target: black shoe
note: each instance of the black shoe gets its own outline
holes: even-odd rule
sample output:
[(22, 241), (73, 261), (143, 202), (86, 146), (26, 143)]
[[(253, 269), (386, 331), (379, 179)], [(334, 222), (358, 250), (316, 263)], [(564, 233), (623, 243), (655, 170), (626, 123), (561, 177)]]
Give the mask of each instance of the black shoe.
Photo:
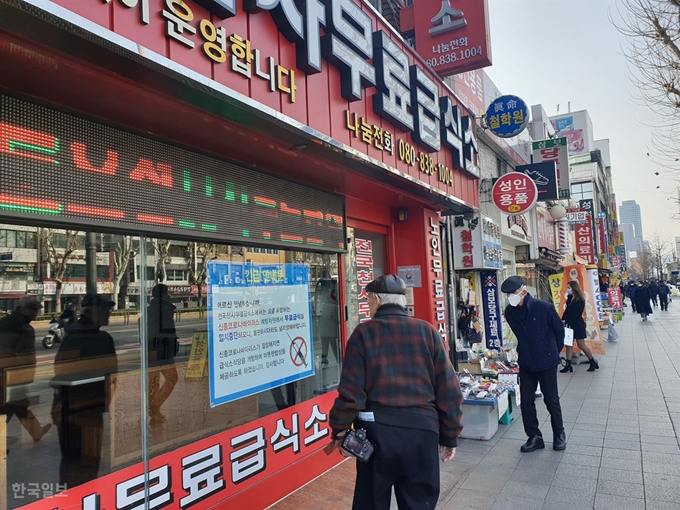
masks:
[(567, 445), (566, 440), (566, 435), (564, 431), (559, 435), (560, 436), (554, 438), (553, 445), (553, 450), (560, 451), (565, 450)]
[(597, 369), (599, 369), (599, 365), (595, 359), (593, 357), (590, 361), (590, 366), (587, 371), (589, 372), (593, 372)]
[(532, 452), (536, 450), (545, 448), (545, 444), (542, 437), (537, 435), (538, 436), (533, 436), (529, 438), (525, 444), (521, 446), (520, 450), (525, 453)]
[(564, 368), (559, 372), (562, 373), (573, 372), (573, 369), (571, 360), (567, 360), (565, 365)]

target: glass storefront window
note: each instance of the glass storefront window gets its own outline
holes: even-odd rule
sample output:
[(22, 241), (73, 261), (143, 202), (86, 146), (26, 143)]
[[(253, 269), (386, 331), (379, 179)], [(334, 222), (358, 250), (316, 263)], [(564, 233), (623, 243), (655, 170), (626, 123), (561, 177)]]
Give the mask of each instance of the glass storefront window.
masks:
[[(110, 252), (99, 252), (97, 258), (109, 256), (117, 262), (97, 275), (98, 298), (93, 302), (86, 300), (83, 278), (73, 283), (67, 273), (62, 284), (63, 297), (58, 298), (51, 279), (33, 285), (33, 271), (10, 275), (24, 278), (22, 290), (15, 298), (0, 300), (7, 308), (18, 307), (0, 319), (0, 369), (2, 373), (0, 434), (6, 439), (8, 453), (6, 468), (7, 508), (14, 509), (62, 491), (69, 490), (141, 462), (146, 454), (149, 459), (315, 398), (336, 389), (341, 373), (340, 309), (338, 291), (338, 255), (271, 249), (252, 249), (227, 245), (126, 237), (131, 256), (124, 262), (120, 257), (123, 237), (105, 235)], [(304, 294), (311, 324), (309, 355), (303, 359), (313, 370), (312, 376), (255, 392), (211, 408), (206, 343), (210, 315), (206, 308), (208, 288), (207, 267), (214, 261), (249, 266), (300, 266), (311, 276)], [(42, 345), (50, 332), (52, 316), (41, 311), (56, 310), (57, 300), (74, 302), (74, 315), (63, 313), (57, 337)], [(183, 246), (164, 259), (160, 246)], [(285, 309), (287, 302), (271, 302), (269, 310)], [(292, 341), (282, 333), (286, 358)], [(84, 260), (84, 249), (77, 249), (71, 257)], [(264, 360), (261, 378), (267, 380), (269, 368)], [(66, 240), (64, 231), (54, 231), (53, 238)], [(239, 359), (260, 355), (262, 351), (241, 354)], [(43, 258), (49, 276), (53, 261)], [(28, 292), (35, 292), (30, 299), (16, 300)], [(238, 317), (231, 322), (254, 320), (249, 317)], [(86, 268), (84, 264), (69, 264), (70, 268)], [(0, 273), (0, 284), (10, 276)], [(75, 498), (70, 504), (78, 506), (81, 498)], [(276, 316), (260, 315), (259, 320)], [(114, 301), (114, 288), (120, 293)]]

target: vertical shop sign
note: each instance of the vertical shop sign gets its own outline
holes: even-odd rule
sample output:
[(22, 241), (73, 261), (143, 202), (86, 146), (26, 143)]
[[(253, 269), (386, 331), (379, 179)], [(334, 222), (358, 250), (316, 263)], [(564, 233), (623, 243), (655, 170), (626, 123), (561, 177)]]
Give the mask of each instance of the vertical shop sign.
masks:
[(444, 291), (444, 280), (441, 249), (441, 241), (439, 221), (437, 216), (434, 213), (426, 215), (429, 217), (429, 227), (428, 231), (431, 265), (431, 269), (433, 276), (433, 295), (435, 324), (442, 339), (448, 350), (447, 330), (446, 301)]
[(555, 274), (548, 277), (550, 286), (552, 300), (556, 311), (561, 318), (564, 309), (560, 307), (562, 298), (561, 293), (563, 278), (563, 274)]
[(500, 225), (494, 220), (482, 215), (482, 227), (483, 259), (485, 268), (495, 268), (502, 269), (503, 265), (501, 229)]
[(474, 244), (472, 232), (470, 229), (460, 229), (460, 248), (462, 252), (462, 258), (461, 256), (462, 264), (462, 268), (472, 268), (474, 265)]
[(481, 215), (477, 215), (473, 218), (467, 220), (462, 217), (455, 217), (454, 238), (454, 267), (458, 270), (489, 268), (503, 268), (501, 236), (501, 227), (494, 219)]
[(210, 399), (212, 407), (219, 405), (314, 375), (314, 359), (311, 324), (310, 274), (308, 266), (296, 264), (267, 265), (234, 263), (213, 260), (208, 262), (208, 308)]
[(588, 285), (587, 289), (589, 289), (595, 303), (596, 318), (600, 323), (604, 321), (604, 317), (602, 293), (600, 292), (600, 288), (598, 274), (598, 268), (595, 266), (588, 266), (586, 273), (588, 281), (585, 283)]
[(621, 293), (621, 289), (617, 286), (610, 286), (607, 291), (608, 295), (609, 306), (615, 310), (619, 310), (623, 309), (623, 303)]
[(480, 275), (482, 283), (482, 299), (485, 312), (485, 331), (487, 348), (498, 350), (502, 349), (502, 330), (500, 310), (501, 310), (499, 289), (498, 288), (498, 280), (496, 271), (482, 271)]
[(359, 287), (358, 304), (359, 314), (361, 323), (370, 320), (370, 309), (368, 301), (368, 295), (365, 289), (368, 284), (374, 280), (374, 263), (372, 245), (372, 241), (363, 239), (355, 238), (356, 254), (357, 278)]
[(596, 259), (593, 247), (593, 231), (589, 217), (587, 223), (575, 226), (574, 229), (576, 245), (576, 252), (578, 256), (586, 260), (590, 264), (595, 264)]
[(537, 220), (538, 242), (539, 247), (544, 247), (552, 250), (556, 250), (555, 222), (552, 218), (547, 210), (541, 208), (537, 210)]
[(555, 162), (556, 166), (559, 192), (560, 199), (567, 199), (571, 197), (570, 188), (569, 161), (568, 141), (566, 137), (560, 138), (536, 141), (532, 143), (533, 160), (537, 163), (544, 162)]
[(597, 229), (596, 220), (596, 216), (594, 207), (594, 203), (593, 199), (581, 199), (579, 202), (579, 207), (586, 211), (587, 214), (589, 214), (589, 222), (591, 226), (591, 232), (592, 230), (594, 256), (597, 254), (595, 245), (596, 239), (595, 233)]
[(597, 217), (599, 246), (598, 253), (605, 256), (605, 259), (608, 252), (605, 224), (605, 218), (598, 218)]

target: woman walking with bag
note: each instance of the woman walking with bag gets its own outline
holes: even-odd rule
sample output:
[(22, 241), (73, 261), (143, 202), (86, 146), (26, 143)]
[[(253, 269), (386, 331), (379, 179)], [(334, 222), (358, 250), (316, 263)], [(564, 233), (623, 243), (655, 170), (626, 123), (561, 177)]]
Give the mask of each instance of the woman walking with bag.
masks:
[[(574, 333), (574, 338), (578, 346), (584, 353), (587, 357), (590, 363), (589, 372), (593, 372), (600, 367), (584, 341), (587, 336), (586, 325), (583, 316), (585, 308), (585, 298), (578, 281), (569, 281), (567, 292), (568, 295), (566, 308), (563, 314), (562, 319), (567, 327), (571, 328)], [(566, 356), (566, 364), (560, 373), (573, 372), (572, 361), (573, 347), (567, 345)]]

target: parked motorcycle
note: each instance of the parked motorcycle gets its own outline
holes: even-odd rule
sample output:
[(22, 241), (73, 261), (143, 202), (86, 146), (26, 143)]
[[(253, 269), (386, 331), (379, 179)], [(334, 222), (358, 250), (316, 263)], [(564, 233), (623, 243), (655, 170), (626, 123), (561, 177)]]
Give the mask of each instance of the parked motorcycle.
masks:
[(65, 329), (61, 325), (59, 319), (53, 318), (50, 322), (51, 325), (47, 334), (43, 337), (42, 344), (44, 348), (49, 349), (53, 347), (55, 343), (61, 343), (64, 337), (65, 333)]

